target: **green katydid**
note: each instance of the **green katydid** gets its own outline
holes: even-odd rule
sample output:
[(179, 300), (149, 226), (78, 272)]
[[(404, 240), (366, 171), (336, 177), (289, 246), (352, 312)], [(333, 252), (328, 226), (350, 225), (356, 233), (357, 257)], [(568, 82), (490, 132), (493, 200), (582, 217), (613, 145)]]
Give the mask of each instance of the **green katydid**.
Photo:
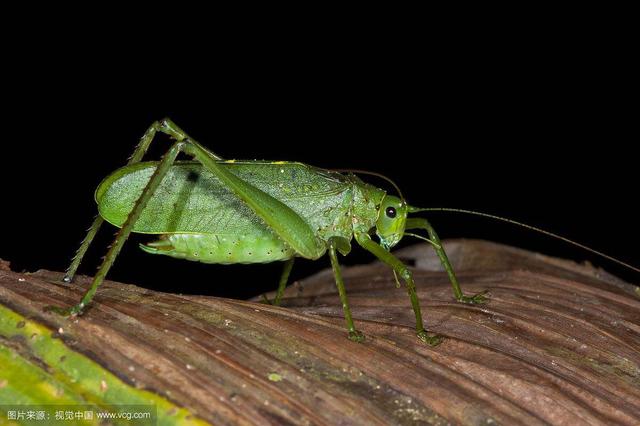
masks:
[[(406, 217), (414, 209), (401, 198), (364, 182), (354, 175), (316, 168), (301, 163), (224, 160), (192, 139), (168, 118), (152, 124), (144, 135), (127, 165), (111, 174), (100, 184), (95, 194), (99, 213), (65, 275), (65, 281), (70, 282), (94, 237), (105, 220), (120, 228), (89, 289), (78, 304), (68, 308), (50, 307), (49, 309), (65, 315), (80, 314), (89, 304), (131, 232), (161, 235), (157, 241), (141, 246), (146, 252), (208, 263), (259, 263), (286, 261), (274, 302), (279, 303), (295, 258), (318, 259), (328, 252), (344, 312), (349, 339), (362, 342), (364, 335), (354, 326), (336, 253), (349, 254), (352, 239), (389, 266), (405, 282), (415, 314), (417, 336), (425, 342), (434, 345), (440, 342), (441, 337), (428, 333), (424, 327), (419, 303), (411, 271), (389, 251), (409, 229), (425, 229), (450, 277), (456, 299), (466, 303), (481, 303), (486, 300), (484, 293), (468, 297), (463, 294), (437, 234), (426, 219)], [(157, 132), (165, 133), (175, 141), (160, 162), (141, 162)], [(193, 161), (175, 161), (180, 152), (193, 157)], [(380, 243), (371, 238), (374, 231)]]
[[(316, 260), (328, 252), (345, 317), (349, 339), (360, 342), (365, 336), (354, 326), (336, 253), (349, 254), (352, 240), (386, 264), (405, 282), (415, 316), (417, 336), (428, 345), (437, 345), (443, 339), (425, 330), (411, 270), (389, 251), (407, 234), (431, 242), (450, 279), (456, 301), (473, 304), (487, 301), (486, 291), (468, 297), (464, 295), (437, 234), (426, 218), (408, 217), (409, 213), (436, 209), (422, 209), (408, 205), (398, 190), (398, 197), (365, 183), (353, 174), (316, 168), (302, 163), (224, 160), (192, 139), (168, 118), (151, 125), (142, 138), (127, 165), (108, 176), (99, 186), (95, 194), (99, 213), (67, 271), (64, 280), (70, 282), (97, 232), (105, 220), (120, 228), (88, 290), (78, 304), (68, 308), (52, 307), (47, 308), (64, 315), (81, 314), (90, 303), (131, 232), (160, 235), (159, 240), (140, 246), (145, 252), (216, 264), (285, 262), (274, 303), (279, 303), (296, 257)], [(165, 133), (175, 141), (160, 162), (141, 162), (157, 132)], [(176, 161), (180, 152), (193, 157), (193, 161)], [(428, 238), (407, 231), (426, 230)], [(555, 236), (536, 228), (529, 228)], [(371, 238), (375, 234), (380, 242)]]

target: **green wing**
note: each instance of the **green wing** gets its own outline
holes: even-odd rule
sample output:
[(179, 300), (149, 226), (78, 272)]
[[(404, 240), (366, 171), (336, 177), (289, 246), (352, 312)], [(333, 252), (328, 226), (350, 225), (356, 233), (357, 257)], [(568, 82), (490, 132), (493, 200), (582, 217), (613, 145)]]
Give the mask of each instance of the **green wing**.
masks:
[[(133, 232), (153, 234), (192, 233), (223, 235), (237, 235), (265, 232), (265, 225), (259, 217), (197, 162), (177, 162), (170, 170), (134, 226)], [(236, 175), (289, 206), (316, 230), (343, 228), (350, 209), (352, 193), (350, 181), (340, 174), (319, 169), (300, 163), (246, 162), (220, 161)], [(95, 195), (100, 214), (104, 219), (116, 226), (121, 227), (156, 168), (157, 162), (146, 162), (123, 167), (109, 176), (99, 185)]]

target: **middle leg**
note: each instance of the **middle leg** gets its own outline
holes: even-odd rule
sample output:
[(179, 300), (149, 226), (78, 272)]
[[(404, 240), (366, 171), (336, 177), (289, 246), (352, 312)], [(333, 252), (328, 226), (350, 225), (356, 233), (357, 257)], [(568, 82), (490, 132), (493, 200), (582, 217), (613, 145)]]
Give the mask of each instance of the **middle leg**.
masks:
[(353, 341), (357, 342), (361, 342), (365, 340), (365, 335), (356, 329), (352, 318), (351, 311), (349, 306), (343, 279), (341, 273), (340, 267), (337, 256), (335, 242), (330, 240), (329, 249), (329, 254), (336, 284), (343, 309), (346, 323), (347, 323), (348, 333), (348, 338)]
[(293, 257), (287, 260), (286, 259), (280, 279), (277, 291), (273, 301), (269, 300), (264, 293), (262, 296), (265, 302), (272, 305), (276, 306), (280, 306), (280, 301), (286, 287), (290, 273), (292, 269), (295, 259), (295, 257)]

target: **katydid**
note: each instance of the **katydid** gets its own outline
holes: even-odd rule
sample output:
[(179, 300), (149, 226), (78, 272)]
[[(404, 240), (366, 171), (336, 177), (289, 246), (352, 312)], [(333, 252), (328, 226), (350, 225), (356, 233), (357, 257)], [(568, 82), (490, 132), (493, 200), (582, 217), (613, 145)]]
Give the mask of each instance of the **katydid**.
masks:
[[(67, 316), (81, 314), (89, 305), (131, 232), (160, 235), (158, 240), (141, 246), (145, 252), (213, 264), (285, 262), (273, 304), (279, 304), (296, 257), (315, 260), (328, 253), (347, 325), (349, 339), (360, 343), (365, 337), (354, 325), (336, 253), (348, 255), (352, 240), (386, 264), (405, 282), (416, 320), (416, 332), (419, 339), (430, 345), (438, 345), (443, 337), (426, 332), (412, 273), (390, 250), (406, 235), (426, 240), (433, 246), (451, 282), (455, 299), (461, 303), (478, 304), (488, 301), (486, 291), (470, 296), (464, 295), (440, 239), (428, 220), (422, 217), (409, 217), (409, 213), (438, 210), (476, 214), (517, 224), (579, 246), (636, 270), (631, 266), (562, 237), (515, 221), (477, 212), (453, 209), (419, 208), (407, 204), (396, 186), (397, 196), (364, 182), (353, 173), (321, 169), (300, 163), (225, 160), (196, 142), (170, 120), (166, 119), (153, 123), (142, 137), (127, 165), (105, 178), (94, 193), (99, 213), (67, 271), (64, 281), (71, 282), (89, 246), (105, 220), (120, 229), (97, 272), (89, 289), (78, 304), (67, 308), (51, 307), (46, 308)], [(174, 139), (170, 148), (159, 162), (141, 162), (158, 131)], [(181, 152), (192, 157), (192, 161), (176, 161)], [(426, 231), (427, 237), (408, 231)]]

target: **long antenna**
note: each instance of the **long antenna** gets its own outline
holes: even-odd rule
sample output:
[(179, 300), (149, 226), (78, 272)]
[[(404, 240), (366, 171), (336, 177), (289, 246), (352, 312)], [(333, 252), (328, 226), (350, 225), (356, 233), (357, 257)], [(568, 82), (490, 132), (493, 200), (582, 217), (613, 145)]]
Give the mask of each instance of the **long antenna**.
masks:
[(505, 222), (525, 228), (565, 242), (602, 257), (632, 270), (636, 272), (640, 273), (640, 269), (620, 260), (601, 252), (562, 236), (531, 225), (526, 224), (510, 219), (486, 213), (463, 209), (453, 208), (423, 208), (409, 207), (409, 212), (424, 212), (429, 211), (450, 212), (467, 214), (484, 217)]

